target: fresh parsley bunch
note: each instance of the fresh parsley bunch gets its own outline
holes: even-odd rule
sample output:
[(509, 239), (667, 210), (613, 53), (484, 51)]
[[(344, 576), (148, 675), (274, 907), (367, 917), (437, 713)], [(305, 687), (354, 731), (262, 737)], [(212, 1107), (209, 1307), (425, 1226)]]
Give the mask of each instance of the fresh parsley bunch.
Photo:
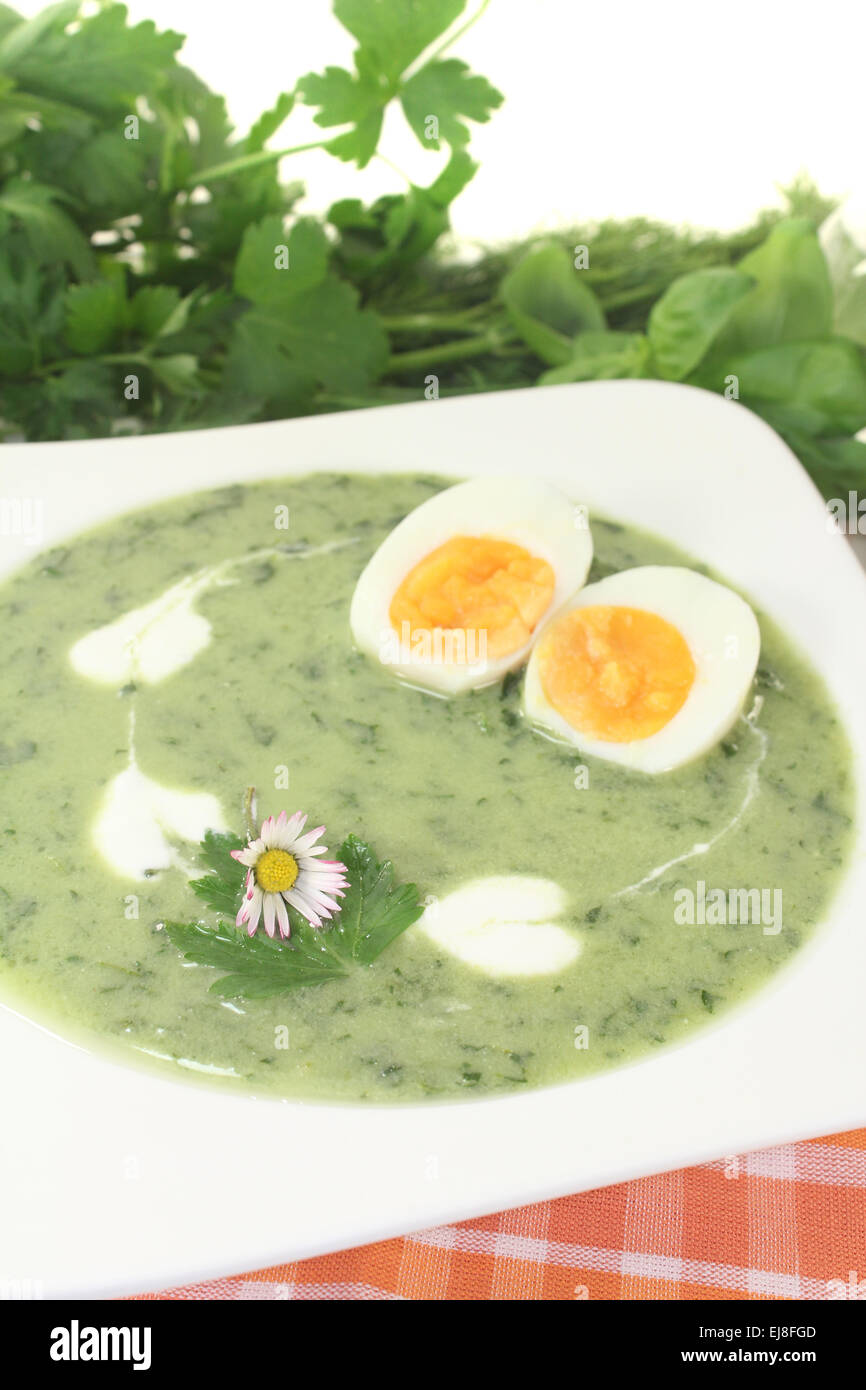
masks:
[[(439, 254), (452, 203), (477, 171), (468, 149), (471, 124), (488, 120), (503, 96), (449, 51), (490, 0), (469, 11), (466, 0), (333, 0), (334, 15), (357, 43), (352, 69), (330, 66), (295, 80), (244, 135), (232, 130), (224, 101), (178, 60), (182, 37), (145, 22), (130, 26), (125, 6), (105, 0), (85, 14), (77, 0), (62, 0), (28, 22), (0, 2), (0, 439), (63, 439), (220, 425), (419, 399), (432, 373), (440, 396), (563, 381), (650, 377), (686, 382), (738, 398), (784, 435), (828, 498), (866, 489), (866, 446), (853, 436), (866, 426), (865, 329), (832, 286), (815, 230), (832, 206), (802, 181), (789, 190), (790, 218), (774, 212), (735, 235), (696, 234), (636, 219), (574, 229), (567, 237), (486, 251), (472, 265), (449, 262)], [(367, 204), (350, 195), (335, 202), (321, 219), (296, 215), (302, 186), (280, 179), (281, 160), (311, 146), (359, 168), (378, 156), (385, 111), (398, 106), (424, 149), (440, 153), (438, 176)], [(313, 109), (321, 140), (285, 144), (283, 130), (301, 105)]]
[[(484, 121), (503, 98), (488, 82), (440, 51), (421, 57), (463, 13), (467, 0), (335, 0), (334, 14), (358, 41), (354, 71), (333, 67), (302, 77), (240, 138), (228, 121), (225, 102), (176, 59), (183, 38), (146, 22), (130, 27), (124, 5), (105, 2), (88, 18), (76, 0), (67, 0), (26, 21), (0, 3), (0, 436), (51, 439), (103, 435), (125, 429), (176, 429), (306, 413), (365, 396), (389, 365), (388, 325), (366, 302), (376, 287), (421, 259), (448, 226), (448, 206), (473, 175), (466, 120)], [(364, 166), (376, 152), (385, 109), (396, 101), (426, 149), (450, 148), (451, 157), (435, 181), (367, 206), (343, 199), (323, 219), (297, 218), (284, 230), (303, 187), (280, 182), (278, 162), (289, 150), (265, 149), (301, 102), (314, 107), (322, 129), (344, 128), (316, 142), (337, 158)], [(286, 273), (274, 261), (284, 245)]]

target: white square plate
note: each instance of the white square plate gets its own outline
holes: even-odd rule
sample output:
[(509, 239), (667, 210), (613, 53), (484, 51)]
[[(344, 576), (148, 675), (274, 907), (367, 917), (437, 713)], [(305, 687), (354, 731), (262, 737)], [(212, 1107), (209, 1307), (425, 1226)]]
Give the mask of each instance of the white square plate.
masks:
[[(579, 1082), (513, 1097), (437, 1105), (384, 1108), (256, 1100), (159, 1077), (90, 1055), (3, 1008), (0, 1017), (0, 1281), (39, 1280), (47, 1297), (118, 1295), (253, 1269), (741, 1151), (866, 1123), (866, 1033), (864, 1026), (866, 857), (861, 818), (856, 855), (824, 927), (766, 989), (691, 1040), (638, 1063)], [(0, 454), (0, 496), (43, 499), (46, 545), (126, 510), (207, 486), (315, 470), (428, 471), (458, 476), (532, 470), (604, 513), (666, 536), (743, 588), (796, 639), (829, 683), (853, 742), (860, 808), (866, 783), (866, 581), (843, 538), (828, 531), (822, 501), (795, 459), (769, 428), (741, 406), (690, 388), (653, 382), (606, 382), (478, 396), (223, 430), (114, 441), (8, 446)], [(6, 536), (0, 558), (3, 573), (33, 556), (25, 537)]]

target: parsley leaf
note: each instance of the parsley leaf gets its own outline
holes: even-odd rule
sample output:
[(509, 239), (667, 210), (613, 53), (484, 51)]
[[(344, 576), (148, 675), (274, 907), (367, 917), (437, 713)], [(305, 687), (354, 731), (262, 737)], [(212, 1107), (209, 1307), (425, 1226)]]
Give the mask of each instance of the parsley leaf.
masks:
[(448, 29), (465, 8), (466, 0), (334, 0), (334, 14), (343, 26), (356, 38), (382, 75), (394, 83), (409, 66), (431, 43)]
[(182, 36), (172, 31), (159, 32), (152, 21), (145, 21), (129, 28), (124, 5), (108, 5), (69, 31), (69, 21), (78, 17), (79, 4), (62, 4), (47, 9), (33, 20), (8, 33), (0, 50), (0, 68), (29, 91), (82, 106), (87, 110), (100, 111), (131, 103), (141, 91), (151, 86), (182, 44)]
[(367, 282), (376, 278), (383, 282), (415, 263), (432, 247), (449, 225), (448, 206), (472, 178), (477, 167), (465, 150), (457, 150), (434, 182), (426, 188), (412, 184), (406, 194), (384, 196), (367, 209), (358, 199), (342, 200), (329, 209), (328, 220), (339, 232), (338, 259), (341, 266), (355, 278)]
[(358, 308), (358, 293), (347, 283), (330, 275), (325, 281), (297, 297), (285, 319), (278, 320), (268, 312), (259, 311), (259, 320), (272, 326), (281, 345), (299, 365), (325, 387), (334, 390), (359, 391), (383, 371), (388, 356), (387, 339), (375, 313)]
[[(359, 308), (357, 291), (328, 272), (330, 246), (322, 225), (308, 218), (298, 220), (287, 235), (280, 217), (272, 217), (247, 230), (235, 267), (235, 289), (253, 302), (253, 309), (236, 324), (226, 363), (226, 381), (230, 388), (236, 370), (255, 387), (255, 378), (260, 375), (263, 398), (285, 398), (287, 393), (306, 395), (319, 383), (334, 390), (359, 390), (383, 371), (388, 355), (387, 339), (376, 315)], [(287, 247), (287, 256), (278, 256), (277, 247)]]
[(182, 301), (178, 290), (174, 287), (161, 285), (143, 287), (137, 291), (129, 307), (130, 324), (147, 340), (176, 332), (184, 326), (191, 304), (189, 299)]
[(329, 934), (333, 936), (335, 949), (343, 955), (364, 965), (374, 961), (387, 946), (420, 917), (424, 909), (415, 884), (394, 886), (394, 865), (389, 861), (379, 862), (368, 845), (351, 834), (340, 847), (339, 855), (347, 870), (349, 885), (341, 905), (341, 910)]
[(283, 124), (293, 109), (295, 101), (294, 93), (281, 92), (273, 107), (263, 113), (251, 128), (244, 142), (245, 152), (250, 153), (262, 150), (267, 142)]
[(108, 220), (125, 215), (129, 209), (135, 207), (140, 197), (142, 184), (150, 175), (148, 142), (122, 139), (113, 131), (104, 131), (91, 138), (76, 140), (73, 148), (64, 140), (56, 140), (52, 150), (40, 149), (39, 158), (35, 151), (30, 165), (45, 182), (61, 187), (75, 199), (80, 206), (87, 206), (98, 221)]
[(383, 122), (384, 108), (391, 96), (374, 74), (365, 68), (363, 55), (360, 50), (356, 59), (360, 66), (356, 75), (340, 67), (328, 66), (322, 74), (309, 73), (298, 83), (301, 100), (306, 104), (320, 108), (313, 121), (322, 127), (351, 124), (354, 128), (336, 137), (328, 143), (328, 150), (340, 159), (357, 162), (359, 168), (365, 167), (376, 151)]
[[(325, 277), (328, 267), (329, 247), (326, 235), (320, 224), (310, 218), (299, 219), (288, 234), (284, 230), (282, 217), (274, 215), (246, 229), (235, 266), (234, 281), (237, 292), (255, 303), (272, 310), (288, 306), (300, 293), (320, 283)], [(287, 247), (287, 254), (279, 255), (278, 247)]]
[[(303, 103), (320, 108), (314, 119), (319, 126), (351, 125), (351, 129), (335, 137), (327, 146), (331, 154), (364, 168), (377, 150), (386, 105), (399, 94), (407, 119), (420, 140), (438, 151), (441, 137), (454, 147), (467, 145), (470, 131), (458, 118), (462, 115), (483, 123), (504, 98), (485, 79), (472, 74), (460, 60), (429, 61), (401, 86), (401, 75), (466, 7), (463, 0), (335, 0), (334, 14), (359, 41), (354, 72), (330, 65), (321, 74), (309, 73), (297, 86)], [(431, 114), (440, 122), (435, 138), (427, 133)]]
[(325, 935), (300, 926), (294, 921), (290, 942), (284, 942), (259, 934), (250, 938), (245, 931), (221, 924), (216, 927), (199, 924), (165, 923), (166, 934), (188, 961), (228, 972), (210, 986), (210, 991), (226, 998), (258, 999), (280, 995), (301, 987), (320, 984), (344, 976), (347, 972), (343, 963), (333, 958), (320, 938)]
[[(439, 150), (442, 139), (453, 147), (463, 147), (470, 142), (470, 130), (458, 117), (463, 116), (481, 124), (489, 121), (491, 112), (500, 106), (505, 97), (484, 78), (472, 73), (467, 64), (457, 59), (448, 59), (427, 64), (404, 84), (400, 99), (407, 120), (421, 143), (434, 150)], [(438, 126), (438, 138), (431, 133), (430, 117), (435, 117)]]
[(149, 366), (156, 381), (172, 393), (178, 395), (197, 395), (201, 389), (198, 360), (193, 354), (176, 354), (149, 358)]
[(282, 324), (252, 310), (234, 324), (225, 359), (222, 381), (224, 399), (231, 401), (234, 412), (238, 413), (243, 404), (252, 402), (256, 411), (266, 406), (269, 412), (295, 414), (311, 411), (317, 380), (301, 363), (292, 360), (285, 345)]
[[(266, 348), (272, 362), (259, 364), (265, 371), (268, 392), (280, 390), (280, 362), (287, 357), (295, 367), (288, 382), (303, 393), (316, 382), (335, 390), (359, 390), (383, 371), (388, 357), (387, 339), (377, 316), (359, 308), (357, 291), (328, 272), (330, 246), (322, 226), (311, 219), (299, 219), (286, 236), (280, 217), (271, 217), (247, 230), (235, 266), (235, 289), (253, 302), (254, 309), (237, 323), (228, 355), (227, 378), (230, 385), (233, 361), (245, 373), (251, 350), (259, 359)], [(287, 247), (288, 257), (279, 257), (277, 247)]]
[(94, 260), (86, 238), (68, 216), (56, 205), (62, 196), (57, 189), (22, 179), (9, 179), (0, 192), (0, 238), (4, 235), (8, 224), (17, 225), (22, 231), (33, 259), (40, 265), (58, 261), (65, 262), (83, 279), (93, 274)]
[(233, 834), (207, 830), (199, 850), (198, 858), (200, 865), (208, 871), (204, 876), (190, 881), (190, 887), (208, 906), (218, 913), (227, 913), (234, 917), (237, 911), (246, 873), (245, 867), (231, 856), (231, 851), (242, 849), (245, 842)]
[(62, 3), (52, 5), (27, 21), (4, 5), (0, 11), (0, 29), (3, 37), (0, 46), (0, 66), (6, 67), (22, 58), (52, 29), (61, 30), (77, 17), (78, 5), (75, 0), (62, 0)]
[(66, 320), (64, 334), (67, 344), (72, 351), (84, 355), (93, 355), (107, 348), (113, 341), (122, 323), (123, 304), (114, 283), (106, 280), (88, 284), (71, 286), (66, 295)]

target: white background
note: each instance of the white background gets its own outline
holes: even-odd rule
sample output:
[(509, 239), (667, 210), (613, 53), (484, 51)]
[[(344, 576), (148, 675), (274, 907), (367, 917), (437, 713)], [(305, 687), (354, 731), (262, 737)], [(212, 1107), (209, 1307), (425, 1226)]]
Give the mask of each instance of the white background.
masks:
[[(639, 214), (721, 228), (734, 228), (777, 199), (776, 188), (805, 168), (830, 195), (862, 188), (866, 9), (861, 0), (729, 0), (717, 5), (705, 0), (600, 0), (493, 0), (487, 13), (454, 51), (506, 93), (507, 103), (472, 141), (482, 169), (456, 205), (454, 223), (462, 238), (494, 241), (583, 219)], [(130, 14), (188, 34), (183, 60), (228, 98), (232, 115), (242, 130), (302, 73), (350, 61), (353, 42), (333, 17), (327, 0), (129, 0)], [(372, 197), (404, 186), (391, 169), (377, 161), (361, 175), (319, 151), (284, 162), (284, 175), (303, 179), (311, 190), (306, 207), (318, 210), (340, 196)], [(406, 135), (398, 115), (387, 131), (387, 153), (419, 182), (431, 182), (441, 161)], [(292, 117), (277, 140), (287, 146), (322, 136), (304, 110)], [(29, 15), (43, 8), (38, 0), (18, 0), (16, 8)]]

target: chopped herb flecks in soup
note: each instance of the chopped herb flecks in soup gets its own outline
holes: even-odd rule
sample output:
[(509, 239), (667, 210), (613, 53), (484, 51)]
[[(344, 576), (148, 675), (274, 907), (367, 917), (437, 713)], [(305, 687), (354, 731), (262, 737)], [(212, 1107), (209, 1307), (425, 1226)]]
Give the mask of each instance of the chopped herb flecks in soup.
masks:
[[(665, 542), (593, 516), (587, 529), (551, 516), (525, 546), (489, 525), (442, 527), (394, 569), (385, 542), (401, 519), (448, 485), (433, 477), (330, 474), (239, 486), (182, 498), (116, 520), (35, 559), (0, 589), (4, 658), (0, 671), (0, 995), (73, 1038), (179, 1074), (220, 1079), (253, 1093), (342, 1100), (413, 1101), (514, 1091), (582, 1077), (682, 1041), (764, 983), (824, 918), (852, 842), (853, 792), (847, 741), (820, 678), (772, 624)], [(483, 615), (490, 684), (474, 689), (452, 657), (435, 658), (418, 674), (381, 636), (429, 637), (445, 601)]]

